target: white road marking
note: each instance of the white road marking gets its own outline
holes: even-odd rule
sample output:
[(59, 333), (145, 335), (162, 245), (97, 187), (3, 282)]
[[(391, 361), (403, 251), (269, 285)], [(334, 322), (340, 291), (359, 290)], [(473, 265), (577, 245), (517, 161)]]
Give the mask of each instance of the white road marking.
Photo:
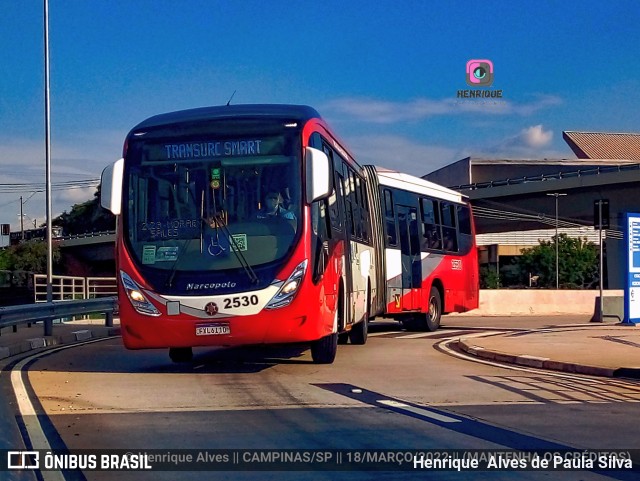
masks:
[(425, 338), (440, 334), (441, 333), (431, 332), (425, 332), (427, 333), (422, 332), (424, 333), (419, 333), (409, 334), (395, 337), (398, 339), (412, 339)]
[(439, 421), (449, 423), (454, 423), (461, 422), (460, 420), (433, 412), (428, 410), (419, 408), (400, 402), (393, 400), (376, 400), (377, 403), (387, 406), (393, 407)]
[[(23, 368), (30, 362), (44, 355), (77, 346), (105, 340), (110, 338), (101, 338), (84, 342), (67, 345), (37, 353), (19, 361), (12, 369), (10, 377), (13, 390), (17, 401), (17, 405), (30, 441), (32, 449), (37, 450), (44, 450), (51, 451), (52, 448), (39, 420), (33, 404), (29, 398), (29, 394), (22, 378)], [(66, 481), (64, 476), (61, 471), (52, 471), (42, 470), (40, 473), (44, 481)]]
[[(42, 354), (40, 353), (22, 360), (14, 366), (11, 372), (11, 382), (16, 397), (17, 403), (24, 425), (29, 437), (33, 449), (52, 450), (51, 446), (43, 430), (39, 420), (22, 379), (22, 370), (27, 363), (37, 358)], [(65, 481), (63, 474), (59, 471), (40, 471), (44, 481)]]
[(404, 331), (385, 331), (383, 332), (379, 332), (373, 333), (369, 332), (368, 335), (368, 337), (373, 337), (386, 335), (395, 334), (400, 334)]

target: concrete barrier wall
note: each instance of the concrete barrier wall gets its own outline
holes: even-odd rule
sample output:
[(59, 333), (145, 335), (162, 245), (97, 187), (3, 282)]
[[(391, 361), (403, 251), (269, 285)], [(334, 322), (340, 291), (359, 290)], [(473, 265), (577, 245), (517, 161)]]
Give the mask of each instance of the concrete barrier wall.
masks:
[[(504, 289), (487, 289), (480, 291), (480, 303), (479, 308), (460, 315), (491, 316), (522, 315), (592, 315), (599, 311), (599, 290), (551, 290), (529, 289), (518, 290)], [(603, 310), (604, 316), (620, 316), (623, 311), (623, 290), (606, 290), (602, 292), (604, 297)]]

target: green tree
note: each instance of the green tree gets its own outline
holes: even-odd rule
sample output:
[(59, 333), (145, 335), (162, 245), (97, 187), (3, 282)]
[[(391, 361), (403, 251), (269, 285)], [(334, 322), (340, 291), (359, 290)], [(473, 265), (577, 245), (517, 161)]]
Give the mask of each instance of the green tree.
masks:
[(597, 245), (584, 239), (571, 237), (561, 233), (558, 237), (554, 236), (551, 241), (540, 241), (539, 245), (529, 249), (524, 249), (517, 262), (522, 284), (528, 284), (529, 275), (538, 276), (538, 287), (554, 288), (556, 284), (556, 241), (558, 252), (558, 278), (560, 287), (584, 289), (596, 287), (599, 279), (599, 254)]
[(482, 266), (480, 269), (480, 289), (499, 289), (499, 278), (496, 269), (493, 265), (488, 266)]
[(53, 225), (62, 227), (65, 235), (84, 234), (84, 233), (110, 231), (115, 230), (116, 221), (115, 216), (105, 209), (100, 206), (100, 188), (98, 188), (93, 199), (73, 206), (70, 212), (64, 212), (52, 221)]
[[(47, 267), (47, 243), (40, 240), (30, 240), (8, 248), (3, 252), (3, 264), (5, 269), (13, 271), (28, 271), (39, 274), (45, 274)], [(52, 258), (54, 266), (54, 270), (59, 265), (61, 258), (59, 247), (54, 244), (52, 254)]]
[(9, 268), (9, 260), (8, 249), (3, 249), (1, 250), (0, 251), (0, 270), (8, 270)]

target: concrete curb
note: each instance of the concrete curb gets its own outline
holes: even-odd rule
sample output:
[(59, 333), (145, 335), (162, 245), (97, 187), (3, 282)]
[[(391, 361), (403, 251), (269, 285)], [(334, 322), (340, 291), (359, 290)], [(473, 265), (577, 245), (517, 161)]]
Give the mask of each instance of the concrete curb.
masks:
[(473, 344), (474, 338), (467, 339), (460, 338), (457, 343), (459, 348), (466, 353), (480, 358), (498, 362), (542, 369), (603, 377), (627, 377), (640, 379), (640, 368), (607, 368), (599, 366), (587, 365), (580, 364), (527, 355), (518, 355), (492, 350)]
[(99, 339), (121, 335), (120, 327), (115, 327), (109, 328), (103, 327), (99, 327), (87, 329), (79, 329), (61, 334), (49, 336), (36, 337), (24, 340), (6, 347), (0, 347), (0, 360), (34, 350), (45, 349), (55, 346), (75, 343), (92, 339)]

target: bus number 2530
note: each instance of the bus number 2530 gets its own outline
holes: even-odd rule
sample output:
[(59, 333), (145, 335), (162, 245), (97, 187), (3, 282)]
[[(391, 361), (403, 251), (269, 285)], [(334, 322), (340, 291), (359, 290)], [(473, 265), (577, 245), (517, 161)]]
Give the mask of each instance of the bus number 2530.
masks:
[(259, 301), (258, 295), (249, 295), (251, 296), (243, 295), (245, 296), (240, 296), (228, 298), (223, 299), (224, 307), (226, 309), (230, 309), (243, 307), (247, 307), (251, 305), (257, 305)]

